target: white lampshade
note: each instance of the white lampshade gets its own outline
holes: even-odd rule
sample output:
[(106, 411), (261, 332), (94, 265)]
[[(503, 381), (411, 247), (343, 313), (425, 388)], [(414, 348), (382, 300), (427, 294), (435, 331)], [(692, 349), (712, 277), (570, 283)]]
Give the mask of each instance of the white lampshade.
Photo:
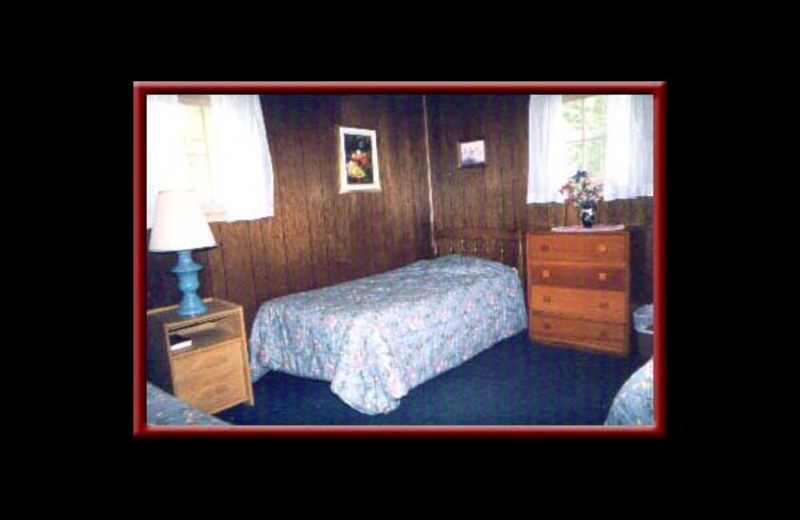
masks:
[(168, 190), (158, 192), (155, 210), (154, 220), (149, 247), (150, 251), (158, 252), (191, 250), (216, 246), (215, 240), (194, 190)]

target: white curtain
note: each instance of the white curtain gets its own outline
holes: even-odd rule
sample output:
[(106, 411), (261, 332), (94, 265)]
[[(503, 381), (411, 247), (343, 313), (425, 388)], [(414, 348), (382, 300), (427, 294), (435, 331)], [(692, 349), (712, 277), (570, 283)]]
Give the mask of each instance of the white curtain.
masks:
[(186, 188), (190, 187), (187, 170), (187, 163), (182, 136), (184, 120), (177, 95), (146, 95), (146, 147), (147, 187), (146, 216), (148, 229), (153, 227), (156, 197), (160, 190)]
[(212, 170), (212, 190), (214, 201), (224, 209), (227, 221), (248, 220), (274, 216), (273, 171), (261, 105), (257, 95), (211, 95), (209, 135), (209, 158)]
[(530, 100), (529, 109), (529, 154), (527, 203), (563, 202), (564, 198), (558, 191), (567, 181), (570, 173), (567, 169), (567, 152), (565, 140), (566, 130), (562, 112), (562, 95), (533, 95)]
[[(209, 121), (206, 127), (211, 173), (211, 185), (210, 200), (204, 200), (204, 207), (217, 209), (224, 213), (226, 221), (248, 220), (274, 216), (273, 189), (273, 171), (260, 102), (257, 95), (211, 95), (210, 100)], [(187, 153), (183, 137), (189, 124), (189, 119), (176, 95), (147, 95), (147, 229), (153, 227), (156, 196), (161, 189), (194, 189), (201, 193), (206, 191), (196, 186), (189, 172)]]
[(607, 117), (607, 137), (605, 162), (606, 172), (604, 182), (604, 200), (622, 199), (653, 195), (653, 95), (611, 95), (608, 100)]

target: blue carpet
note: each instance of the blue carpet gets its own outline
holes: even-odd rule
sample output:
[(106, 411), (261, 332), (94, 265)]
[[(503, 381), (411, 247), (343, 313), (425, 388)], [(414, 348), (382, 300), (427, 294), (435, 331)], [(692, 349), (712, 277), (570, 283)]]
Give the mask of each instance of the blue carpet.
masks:
[(239, 405), (216, 414), (220, 419), (240, 425), (602, 425), (616, 392), (631, 373), (646, 361), (633, 355), (625, 358), (579, 351), (575, 349), (533, 345), (528, 341), (527, 330), (497, 344), (460, 366), (446, 372), (412, 390), (401, 402), (400, 407), (388, 414), (376, 416), (364, 415), (352, 409), (331, 392), (328, 382), (311, 380), (271, 371), (254, 384), (255, 406)]

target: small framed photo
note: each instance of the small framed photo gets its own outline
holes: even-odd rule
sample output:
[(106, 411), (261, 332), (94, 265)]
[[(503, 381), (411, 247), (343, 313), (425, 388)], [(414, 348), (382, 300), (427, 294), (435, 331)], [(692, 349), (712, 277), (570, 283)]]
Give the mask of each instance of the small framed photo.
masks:
[(483, 139), (477, 139), (479, 140), (463, 141), (459, 142), (458, 157), (458, 164), (460, 168), (477, 166), (481, 166), (485, 164), (485, 143)]
[(377, 130), (353, 128), (338, 126), (338, 154), (340, 183), (340, 193), (363, 191), (380, 191), (380, 172), (378, 156), (377, 137)]

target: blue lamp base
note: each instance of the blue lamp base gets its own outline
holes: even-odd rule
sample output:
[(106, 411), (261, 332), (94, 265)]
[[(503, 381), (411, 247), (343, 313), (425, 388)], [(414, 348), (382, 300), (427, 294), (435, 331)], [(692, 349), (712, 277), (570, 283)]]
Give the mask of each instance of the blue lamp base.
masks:
[(177, 252), (178, 258), (178, 262), (171, 271), (177, 275), (178, 279), (178, 286), (183, 293), (183, 297), (179, 305), (178, 314), (182, 316), (195, 316), (207, 312), (208, 308), (197, 294), (197, 290), (199, 287), (199, 281), (198, 272), (203, 269), (203, 265), (193, 262), (190, 250)]

